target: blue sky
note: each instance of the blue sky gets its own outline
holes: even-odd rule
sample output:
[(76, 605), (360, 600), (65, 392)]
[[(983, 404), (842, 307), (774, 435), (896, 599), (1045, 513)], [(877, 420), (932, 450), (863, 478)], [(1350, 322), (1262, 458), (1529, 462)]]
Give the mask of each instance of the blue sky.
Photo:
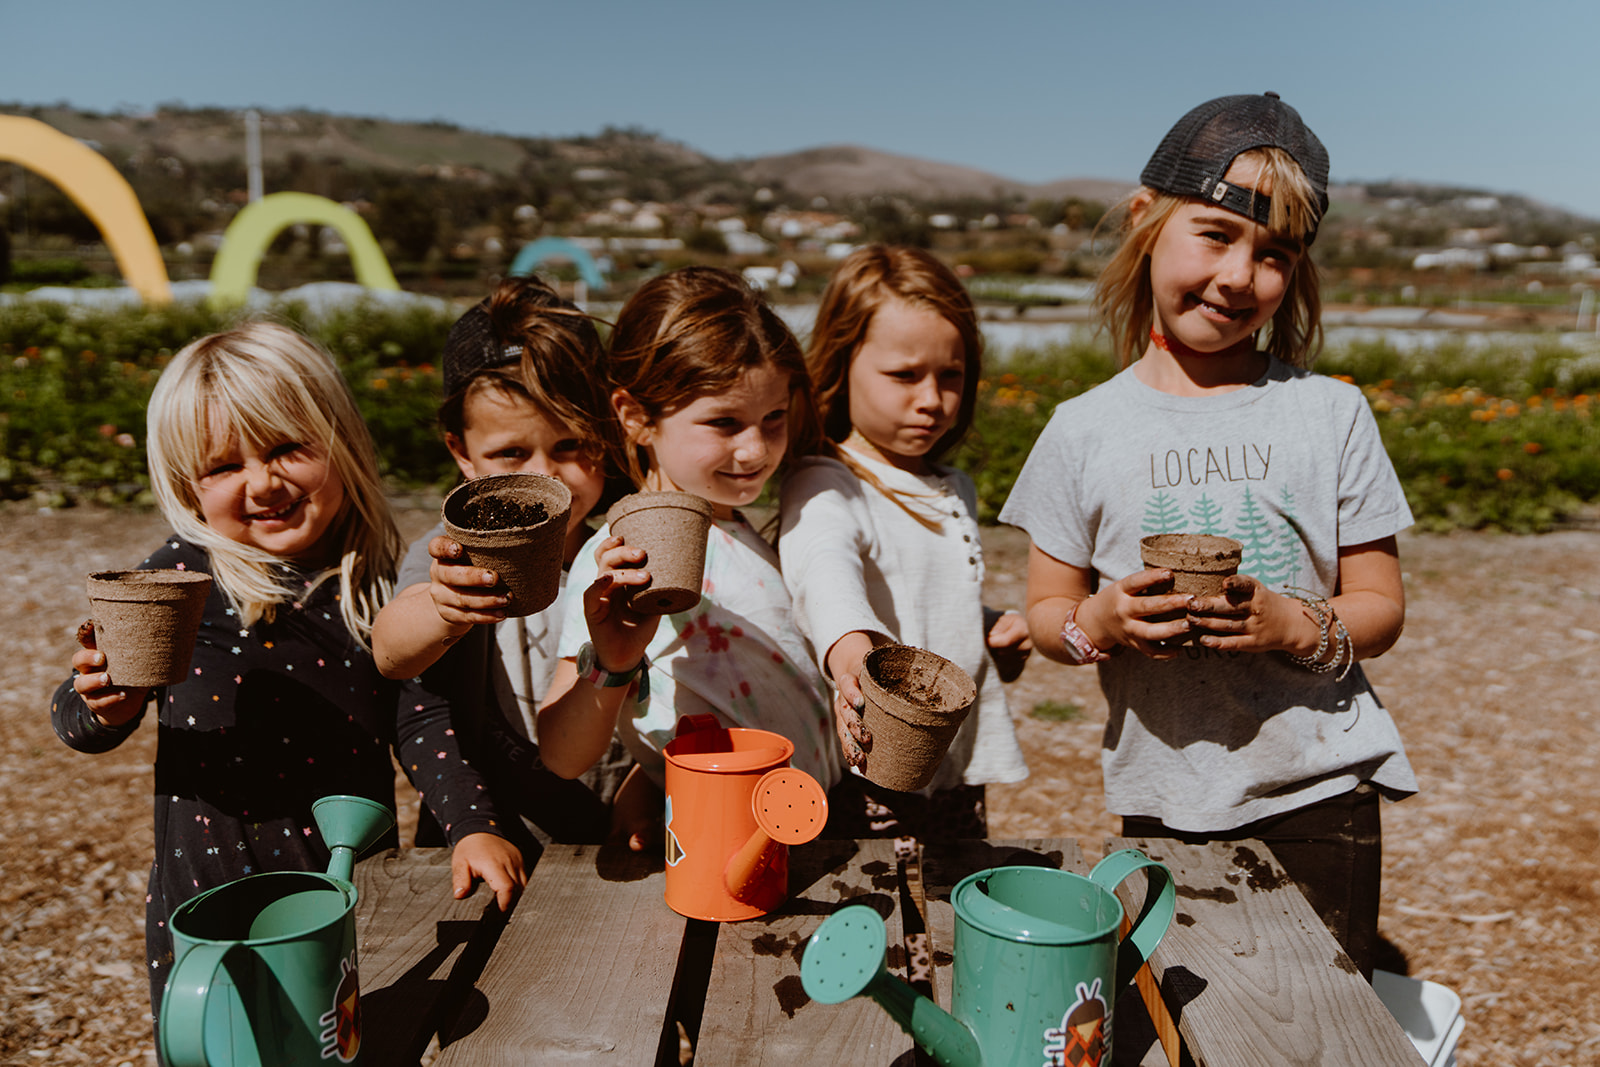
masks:
[(1518, 192), (1600, 218), (1600, 5), (1588, 0), (1309, 3), (1157, 2), (810, 0), (779, 4), (698, 0), (647, 3), (630, 0), (458, 0), (450, 5), (420, 0), (276, 0), (246, 5), (227, 0), (0, 0), (0, 101), (68, 103), (97, 110), (140, 109), (161, 103), (319, 110), (405, 119), (445, 119), (467, 127), (530, 135), (593, 133), (605, 125), (641, 126), (724, 159), (844, 142), (967, 165), (1030, 182), (1077, 176), (1134, 179), (1162, 133), (1188, 108), (1215, 95), (1275, 89), (1298, 110), (1330, 149), (1334, 180), (1401, 178)]

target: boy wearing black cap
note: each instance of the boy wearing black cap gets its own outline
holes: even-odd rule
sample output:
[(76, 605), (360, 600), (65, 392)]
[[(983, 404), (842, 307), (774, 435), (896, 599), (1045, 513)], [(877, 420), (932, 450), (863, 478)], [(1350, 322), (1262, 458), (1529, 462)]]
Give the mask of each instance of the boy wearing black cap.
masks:
[[(1032, 537), (1027, 610), (1033, 643), (1044, 655), (1070, 664), (1096, 663), (1110, 712), (1101, 756), (1109, 811), (1122, 815), (1125, 835), (1204, 842), (1264, 839), (1364, 974), (1370, 976), (1376, 951), (1380, 865), (1378, 797), (1402, 798), (1418, 788), (1395, 725), (1357, 663), (1386, 651), (1400, 634), (1405, 611), (1395, 535), (1412, 522), (1409, 509), (1361, 391), (1308, 370), (1320, 348), (1320, 305), (1310, 248), (1327, 207), (1328, 153), (1294, 110), (1269, 93), (1209, 100), (1183, 117), (1162, 140), (1125, 207), (1122, 246), (1101, 276), (1096, 300), (1126, 369), (1101, 387), (1061, 405), (1041, 435), (1000, 516)], [(1172, 575), (1141, 563), (1141, 536), (1181, 532), (1229, 535), (1242, 543), (1242, 564), (1219, 597), (1147, 594)]]
[[(495, 573), (459, 563), (461, 548), (438, 526), (412, 544), (399, 570), (396, 598), (382, 609), (373, 628), (374, 655), (381, 673), (398, 679), (419, 676), (430, 698), (451, 704), (452, 718), (505, 809), (516, 809), (544, 835), (562, 841), (602, 841), (609, 827), (606, 805), (631, 762), (620, 745), (583, 781), (560, 780), (544, 767), (532, 737), (533, 714), (550, 683), (566, 594), (565, 570), (591, 533), (586, 520), (629, 488), (615, 469), (606, 353), (591, 319), (536, 278), (510, 278), (458, 319), (447, 336), (442, 362), (445, 398), (438, 414), (447, 447), (465, 478), (529, 471), (559, 478), (573, 493), (560, 593), (553, 604), (534, 615), (506, 618), (508, 592)], [(424, 818), (418, 829), (418, 844), (432, 843), (437, 830)]]

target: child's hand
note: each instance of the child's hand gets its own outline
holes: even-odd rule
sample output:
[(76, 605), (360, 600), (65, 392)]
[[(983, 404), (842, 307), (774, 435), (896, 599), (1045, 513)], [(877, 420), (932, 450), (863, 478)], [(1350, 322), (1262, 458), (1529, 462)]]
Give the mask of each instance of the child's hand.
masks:
[(998, 615), (988, 629), (986, 642), (1001, 682), (1010, 682), (1019, 677), (1033, 648), (1025, 617), (1016, 611), (1008, 611)]
[(1164, 660), (1175, 658), (1179, 653), (1175, 641), (1189, 633), (1192, 627), (1187, 612), (1193, 600), (1189, 594), (1140, 595), (1144, 590), (1170, 579), (1173, 573), (1164, 567), (1133, 573), (1080, 602), (1075, 619), (1098, 648), (1108, 649), (1117, 644), (1128, 646), (1153, 659)]
[(858, 766), (866, 761), (865, 750), (872, 746), (872, 738), (860, 715), (865, 703), (858, 683), (866, 655), (875, 646), (871, 635), (860, 630), (841, 637), (827, 653), (828, 670), (835, 684), (835, 696), (833, 704), (836, 731), (845, 761), (852, 766)]
[(457, 562), (464, 555), (461, 546), (452, 539), (441, 535), (433, 538), (428, 547), (431, 558), (429, 592), (440, 617), (455, 634), (462, 634), (473, 625), (492, 624), (504, 619), (508, 596), (488, 591), (500, 583), (496, 572)]
[(625, 545), (622, 538), (614, 536), (606, 538), (595, 550), (599, 573), (584, 595), (585, 616), (599, 665), (608, 671), (625, 672), (636, 666), (644, 657), (661, 617), (635, 611), (626, 603), (630, 590), (648, 585), (647, 555), (644, 549)]
[(471, 893), (475, 880), (482, 880), (493, 891), (500, 910), (506, 912), (527, 882), (521, 851), (507, 839), (488, 832), (468, 834), (453, 848), (451, 862), (453, 897), (462, 900)]
[(1226, 577), (1223, 595), (1196, 599), (1187, 614), (1194, 629), (1199, 632), (1198, 643), (1215, 650), (1260, 652), (1283, 649), (1303, 654), (1315, 647), (1319, 631), (1316, 624), (1299, 601), (1274, 592), (1251, 576), (1239, 574)]
[(77, 639), (82, 647), (72, 656), (71, 665), (78, 674), (73, 683), (74, 689), (100, 721), (107, 726), (122, 726), (138, 713), (146, 701), (149, 691), (148, 687), (121, 687), (112, 685), (105, 655), (96, 649), (93, 624), (86, 623), (78, 628)]
[(632, 852), (658, 851), (664, 847), (664, 795), (636, 764), (618, 788), (613, 800), (609, 841), (616, 843), (625, 843)]

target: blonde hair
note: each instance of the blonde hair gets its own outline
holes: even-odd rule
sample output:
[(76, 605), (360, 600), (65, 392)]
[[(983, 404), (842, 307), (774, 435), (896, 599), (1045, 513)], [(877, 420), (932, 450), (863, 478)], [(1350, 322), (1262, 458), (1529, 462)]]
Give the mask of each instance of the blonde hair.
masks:
[[(787, 375), (789, 383), (788, 444), (784, 461), (817, 451), (821, 435), (805, 359), (791, 331), (765, 301), (737, 275), (718, 268), (691, 265), (659, 275), (639, 287), (619, 312), (611, 337), (610, 363), (613, 387), (626, 391), (651, 422), (698, 399), (733, 387), (748, 371), (768, 364)], [(644, 484), (647, 457), (642, 449), (624, 441), (619, 463), (638, 486)]]
[[(1099, 275), (1094, 300), (1105, 328), (1110, 332), (1120, 364), (1126, 367), (1146, 349), (1155, 314), (1148, 259), (1163, 227), (1180, 206), (1198, 201), (1141, 188), (1122, 201), (1107, 218), (1118, 218), (1122, 243)], [(1319, 275), (1307, 245), (1296, 263), (1285, 298), (1266, 327), (1265, 351), (1294, 366), (1308, 369), (1320, 353), (1323, 344)], [(1321, 213), (1317, 192), (1297, 162), (1287, 152), (1270, 146), (1242, 152), (1233, 162), (1247, 161), (1259, 165), (1258, 185), (1271, 188), (1268, 230), (1296, 241), (1316, 232)], [(1143, 197), (1148, 201), (1136, 219), (1130, 205)]]
[(243, 626), (274, 618), (277, 606), (305, 595), (280, 579), (282, 558), (226, 538), (208, 526), (203, 519), (195, 482), (219, 446), (218, 428), (252, 447), (269, 448), (287, 439), (306, 441), (325, 451), (344, 488), (344, 503), (328, 528), (340, 561), (314, 577), (314, 585), (338, 575), (340, 612), (347, 630), (356, 641), (367, 647), (373, 619), (393, 590), (393, 578), (404, 546), (381, 483), (375, 449), (348, 387), (329, 354), (290, 328), (256, 321), (202, 338), (183, 348), (161, 374), (147, 409), (147, 448), (151, 482), (160, 509), (177, 534), (207, 552), (216, 584), (240, 613)]
[[(983, 340), (971, 296), (950, 268), (928, 251), (910, 247), (870, 245), (857, 249), (842, 261), (823, 294), (807, 350), (807, 363), (817, 390), (817, 403), (826, 440), (835, 445), (848, 439), (853, 429), (850, 416), (849, 367), (878, 310), (894, 299), (939, 315), (956, 330), (963, 346), (965, 369), (961, 402), (953, 425), (926, 453), (927, 460), (936, 461), (959, 442), (973, 422), (982, 367)], [(904, 498), (909, 495), (886, 486), (845, 451), (834, 449), (836, 456), (858, 476), (891, 499), (917, 521), (931, 530), (941, 529), (938, 521), (911, 508)]]

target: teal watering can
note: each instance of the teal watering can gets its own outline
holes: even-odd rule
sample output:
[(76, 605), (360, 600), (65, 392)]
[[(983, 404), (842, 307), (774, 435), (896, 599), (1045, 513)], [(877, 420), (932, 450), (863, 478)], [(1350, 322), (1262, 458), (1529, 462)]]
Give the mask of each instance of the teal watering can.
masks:
[[(1087, 877), (1051, 868), (1026, 866), (999, 867), (972, 874), (957, 884), (950, 897), (956, 916), (951, 1013), (885, 970), (886, 933), (881, 918), (870, 907), (849, 906), (830, 916), (807, 942), (801, 966), (803, 988), (814, 1001), (834, 1004), (862, 994), (875, 1000), (943, 1067), (1096, 1067), (1110, 1064), (1114, 999), (1128, 986), (1168, 929), (1175, 911), (1175, 886), (1169, 868), (1133, 849), (1108, 854)], [(1138, 869), (1147, 871), (1148, 889), (1144, 908), (1124, 938), (1118, 935), (1124, 912), (1113, 890)]]
[(272, 872), (250, 875), (202, 893), (181, 905), (170, 918), (175, 960), (163, 998), (159, 1029), (162, 1058), (169, 1067), (287, 1067), (305, 1064), (358, 1062), (361, 1041), (354, 911), (358, 896), (352, 880), (355, 857), (394, 825), (393, 814), (381, 804), (358, 796), (331, 796), (315, 801), (312, 814), (332, 853), (328, 873)]

